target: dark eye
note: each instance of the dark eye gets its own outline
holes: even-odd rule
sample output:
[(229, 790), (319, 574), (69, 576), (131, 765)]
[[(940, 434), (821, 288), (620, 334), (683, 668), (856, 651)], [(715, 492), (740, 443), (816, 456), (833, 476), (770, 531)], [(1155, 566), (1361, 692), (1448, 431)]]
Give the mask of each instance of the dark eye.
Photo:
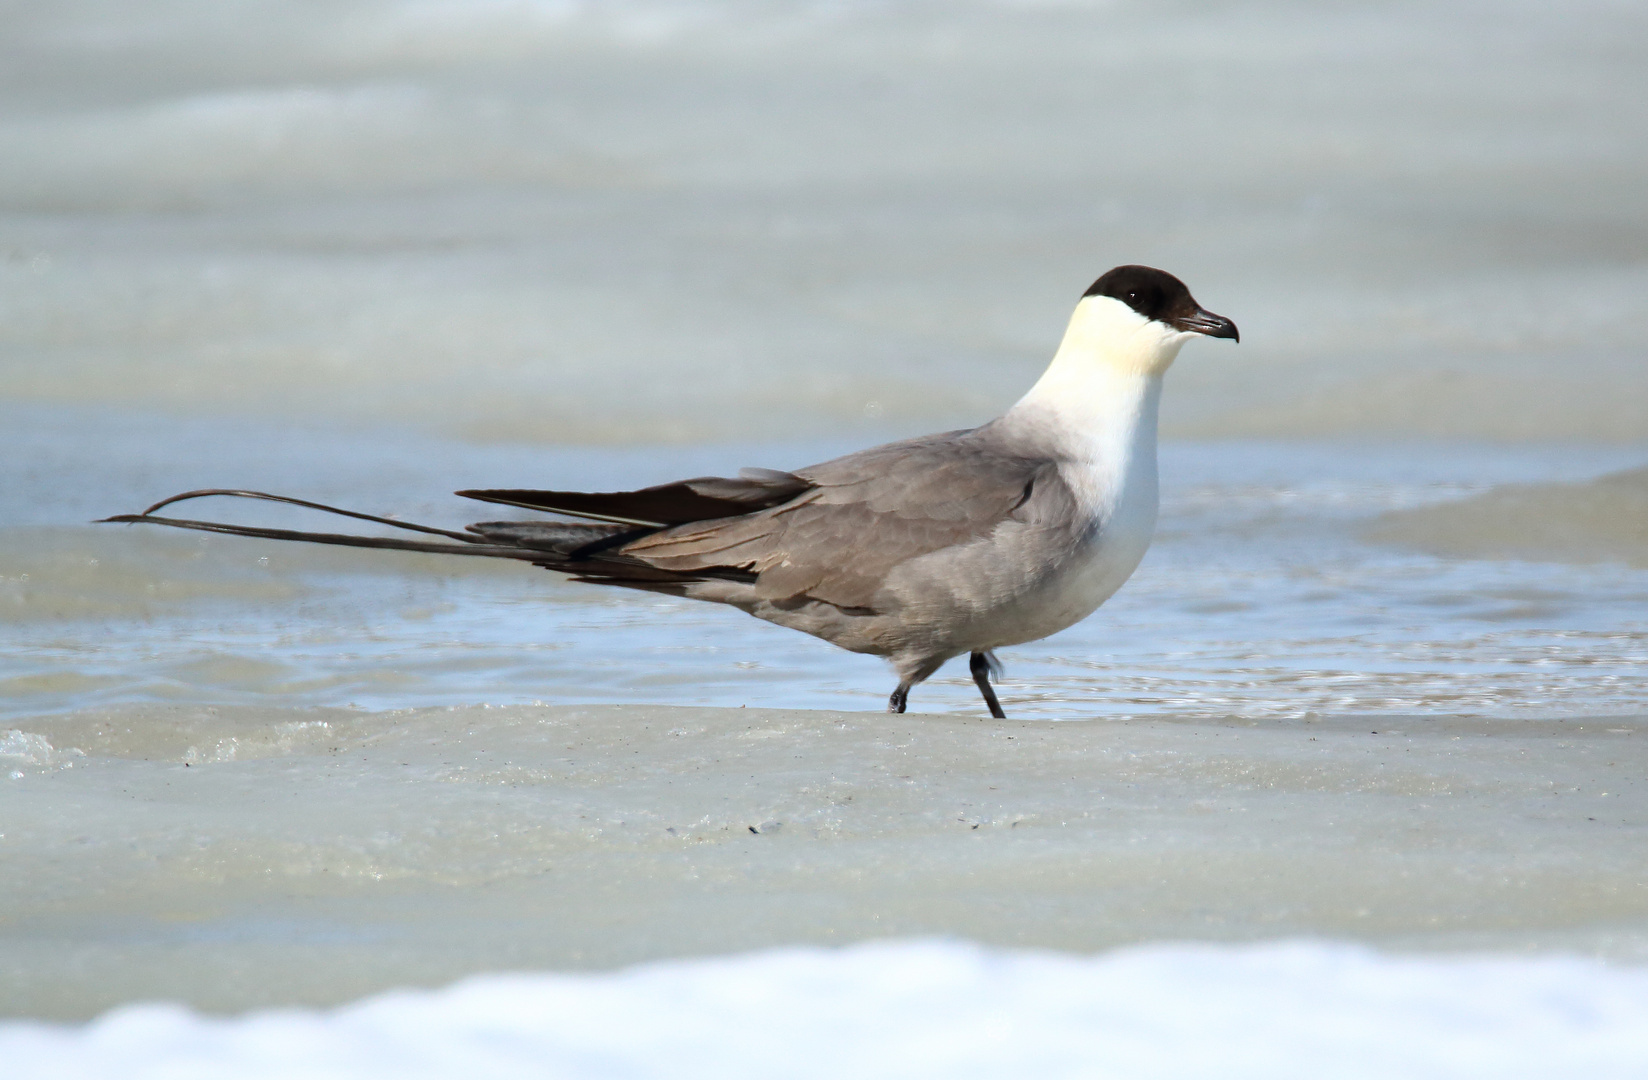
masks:
[(1138, 298), (1138, 294), (1135, 290), (1126, 294), (1126, 298), (1131, 302), (1137, 302)]

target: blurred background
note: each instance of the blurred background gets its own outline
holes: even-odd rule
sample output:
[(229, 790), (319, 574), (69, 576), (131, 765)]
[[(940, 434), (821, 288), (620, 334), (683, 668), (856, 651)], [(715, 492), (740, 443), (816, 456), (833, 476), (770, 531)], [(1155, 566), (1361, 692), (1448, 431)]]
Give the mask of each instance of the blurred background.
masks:
[(96, 405), (175, 416), (298, 418), (330, 426), (399, 425), (466, 440), (607, 444), (837, 436), (854, 425), (900, 432), (979, 422), (1018, 395), (1050, 356), (1072, 303), (1100, 272), (1123, 261), (1162, 265), (1243, 328), (1242, 349), (1190, 348), (1173, 377), (1164, 430), (1177, 437), (1369, 436), (1634, 441), (1648, 436), (1648, 198), (1648, 6), (1625, 0), (1340, 3), (1004, 0), (742, 3), (735, 0), (227, 0), (223, 3), (11, 0), (0, 5), (0, 393), (9, 404)]

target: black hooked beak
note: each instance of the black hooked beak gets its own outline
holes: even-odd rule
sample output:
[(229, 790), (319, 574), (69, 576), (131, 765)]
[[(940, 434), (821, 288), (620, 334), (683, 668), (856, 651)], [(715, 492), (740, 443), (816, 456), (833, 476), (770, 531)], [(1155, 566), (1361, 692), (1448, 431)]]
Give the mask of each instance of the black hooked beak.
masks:
[(1225, 338), (1239, 342), (1239, 331), (1232, 320), (1197, 307), (1195, 312), (1174, 321), (1174, 327), (1183, 331), (1192, 332), (1215, 338)]

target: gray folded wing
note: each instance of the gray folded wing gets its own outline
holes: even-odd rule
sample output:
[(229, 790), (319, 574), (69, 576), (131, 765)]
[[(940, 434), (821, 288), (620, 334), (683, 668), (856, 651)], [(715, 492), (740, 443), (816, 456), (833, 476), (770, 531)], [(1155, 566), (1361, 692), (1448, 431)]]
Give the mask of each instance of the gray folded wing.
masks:
[(755, 571), (757, 596), (771, 601), (807, 596), (845, 609), (878, 610), (877, 598), (892, 571), (908, 560), (986, 539), (1007, 521), (1045, 519), (1051, 514), (1069, 518), (1070, 495), (1052, 459), (1006, 446), (988, 427), (919, 438), (870, 449), (793, 473), (812, 486), (785, 504), (742, 516), (684, 524), (629, 542), (620, 550), (657, 568), (686, 573), (718, 567)]

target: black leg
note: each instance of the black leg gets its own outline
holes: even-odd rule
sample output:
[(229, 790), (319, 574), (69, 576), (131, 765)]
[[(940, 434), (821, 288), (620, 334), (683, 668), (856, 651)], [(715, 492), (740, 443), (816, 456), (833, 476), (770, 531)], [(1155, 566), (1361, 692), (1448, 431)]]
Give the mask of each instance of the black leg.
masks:
[(986, 652), (973, 652), (970, 659), (970, 670), (977, 685), (992, 716), (998, 719), (1006, 719), (1005, 714), (990, 684), (990, 658)]
[(909, 693), (911, 686), (906, 683), (901, 683), (893, 692), (890, 697), (887, 709), (888, 713), (901, 714), (905, 712)]

